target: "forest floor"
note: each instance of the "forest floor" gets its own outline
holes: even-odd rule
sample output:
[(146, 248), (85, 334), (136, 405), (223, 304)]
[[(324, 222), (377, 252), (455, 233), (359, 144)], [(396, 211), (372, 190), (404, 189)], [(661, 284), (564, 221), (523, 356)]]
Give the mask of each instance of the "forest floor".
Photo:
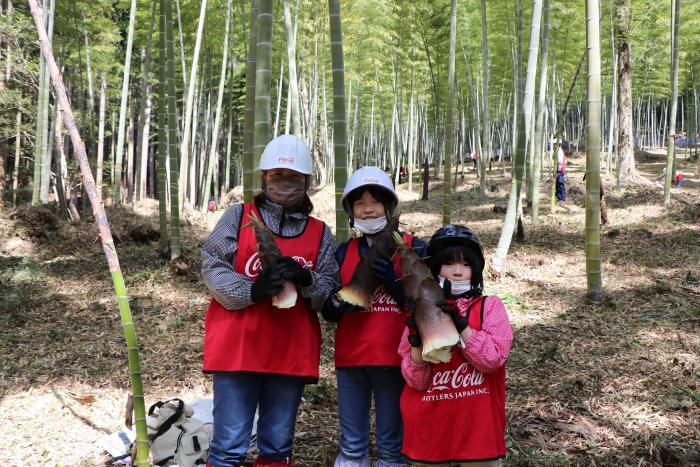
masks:
[[(616, 190), (613, 177), (604, 177), (609, 219), (601, 237), (602, 267), (605, 299), (601, 307), (587, 304), (584, 244), (584, 154), (579, 154), (569, 162), (568, 200), (549, 212), (549, 181), (543, 181), (540, 224), (532, 225), (528, 216), (524, 219), (525, 241), (513, 241), (505, 270), (498, 279), (487, 280), (486, 293), (499, 295), (506, 304), (516, 336), (507, 367), (507, 465), (698, 465), (700, 461), (700, 182), (696, 164), (680, 156), (679, 165), (686, 175), (686, 186), (673, 192), (672, 206), (664, 208), (660, 189), (642, 185)], [(14, 214), (7, 210), (0, 217), (0, 412), (4, 418), (0, 432), (0, 464), (10, 466), (74, 466), (105, 465), (98, 439), (123, 427), (125, 402), (130, 388), (123, 337), (111, 281), (94, 224), (70, 225), (41, 210), (25, 208)], [(210, 298), (201, 280), (199, 247), (221, 214), (188, 213), (184, 225), (184, 245), (189, 271), (175, 276), (157, 252), (157, 241), (146, 241), (145, 226), (157, 227), (157, 205), (152, 202), (134, 208), (108, 208), (136, 320), (147, 405), (176, 396), (190, 401), (211, 396), (211, 378), (201, 373), (204, 312)], [(320, 384), (306, 388), (296, 430), (295, 455), (299, 466), (330, 466), (338, 448), (336, 389), (332, 359), (332, 326), (325, 325)], [(453, 195), (453, 221), (469, 225), (480, 235), (488, 255), (494, 251), (505, 215), (491, 209), (506, 200), (510, 184), (494, 166), (486, 196), (479, 195), (475, 174), (469, 170)], [(433, 180), (430, 200), (424, 202), (401, 186), (404, 228), (426, 239), (441, 223), (441, 180)], [(648, 177), (657, 178), (665, 161), (665, 151), (637, 154), (639, 170)], [(333, 189), (328, 186), (313, 195), (319, 217), (333, 223)]]

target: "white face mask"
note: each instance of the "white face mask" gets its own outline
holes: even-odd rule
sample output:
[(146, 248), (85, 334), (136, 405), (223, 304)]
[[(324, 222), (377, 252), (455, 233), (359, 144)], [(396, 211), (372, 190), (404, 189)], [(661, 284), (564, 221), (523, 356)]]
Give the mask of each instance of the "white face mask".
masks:
[(371, 219), (354, 219), (353, 227), (361, 233), (365, 234), (372, 235), (377, 233), (386, 227), (387, 223), (386, 216), (382, 216), (377, 218)]
[(447, 283), (449, 283), (451, 287), (450, 292), (452, 295), (457, 296), (466, 293), (472, 289), (471, 281), (469, 280), (458, 281), (454, 280), (450, 280), (443, 277), (439, 276), (439, 283), (440, 287), (444, 290)]

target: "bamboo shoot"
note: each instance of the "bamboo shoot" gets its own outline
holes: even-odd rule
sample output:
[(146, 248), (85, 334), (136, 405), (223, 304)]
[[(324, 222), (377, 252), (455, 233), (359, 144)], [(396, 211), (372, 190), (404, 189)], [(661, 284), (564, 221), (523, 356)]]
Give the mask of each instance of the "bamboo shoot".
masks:
[(459, 335), (451, 318), (437, 306), (436, 302), (444, 299), (443, 291), (433, 277), (428, 267), (412, 248), (404, 242), (400, 235), (395, 234), (395, 239), (399, 246), (400, 262), (406, 296), (415, 302), (415, 320), (422, 342), (422, 358), (432, 363), (446, 363), (450, 361), (452, 354), (451, 348), (459, 342)]
[(395, 216), (385, 227), (382, 231), (372, 238), (372, 244), (368, 251), (362, 256), (349, 283), (339, 291), (337, 295), (339, 299), (347, 303), (365, 308), (370, 304), (371, 297), (375, 291), (381, 284), (372, 274), (371, 267), (374, 260), (380, 255), (394, 256), (397, 246), (394, 240), (394, 234), (398, 227), (398, 216)]
[[(283, 255), (275, 241), (274, 235), (266, 225), (253, 213), (249, 214), (250, 224), (254, 229), (255, 237), (259, 256), (262, 268), (275, 268), (278, 261)], [(277, 295), (272, 298), (272, 302), (273, 306), (283, 309), (293, 307), (297, 300), (297, 291), (295, 285), (289, 281), (284, 281), (283, 289)]]

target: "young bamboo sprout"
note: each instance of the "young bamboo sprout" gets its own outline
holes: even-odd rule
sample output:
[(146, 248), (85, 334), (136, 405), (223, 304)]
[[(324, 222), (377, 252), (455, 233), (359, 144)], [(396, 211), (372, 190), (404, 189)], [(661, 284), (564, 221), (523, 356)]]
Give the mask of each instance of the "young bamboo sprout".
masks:
[[(254, 230), (258, 253), (261, 263), (261, 268), (275, 268), (279, 259), (283, 256), (274, 238), (274, 234), (270, 230), (254, 213), (250, 213), (249, 218)], [(295, 286), (292, 282), (284, 280), (282, 291), (272, 298), (272, 305), (278, 308), (290, 308), (295, 305), (297, 298), (297, 291)]]
[(415, 301), (415, 321), (419, 331), (423, 347), (422, 352), (422, 358), (432, 363), (446, 363), (450, 361), (452, 353), (451, 349), (459, 340), (459, 335), (451, 318), (440, 309), (435, 303), (444, 298), (443, 291), (433, 277), (429, 269), (413, 249), (409, 247), (400, 235), (394, 233), (395, 241), (399, 245), (400, 263), (406, 296)]
[(397, 246), (393, 238), (393, 234), (398, 228), (398, 214), (389, 221), (384, 229), (372, 238), (372, 244), (368, 251), (362, 256), (358, 265), (349, 283), (339, 291), (337, 295), (339, 299), (345, 302), (362, 307), (366, 307), (375, 291), (380, 284), (374, 277), (372, 273), (371, 268), (374, 259), (381, 255), (393, 256), (396, 250)]

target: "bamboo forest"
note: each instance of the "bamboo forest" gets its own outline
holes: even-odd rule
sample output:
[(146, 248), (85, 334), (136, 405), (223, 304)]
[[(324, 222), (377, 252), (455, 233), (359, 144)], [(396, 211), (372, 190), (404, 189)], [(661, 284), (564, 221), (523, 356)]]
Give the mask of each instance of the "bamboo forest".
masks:
[[(0, 0), (0, 410), (6, 418), (0, 431), (0, 464), (10, 466), (194, 465), (223, 466), (398, 466), (423, 465), (554, 466), (578, 465), (685, 466), (700, 464), (700, 0)], [(466, 277), (444, 275), (457, 266), (467, 269)]]

